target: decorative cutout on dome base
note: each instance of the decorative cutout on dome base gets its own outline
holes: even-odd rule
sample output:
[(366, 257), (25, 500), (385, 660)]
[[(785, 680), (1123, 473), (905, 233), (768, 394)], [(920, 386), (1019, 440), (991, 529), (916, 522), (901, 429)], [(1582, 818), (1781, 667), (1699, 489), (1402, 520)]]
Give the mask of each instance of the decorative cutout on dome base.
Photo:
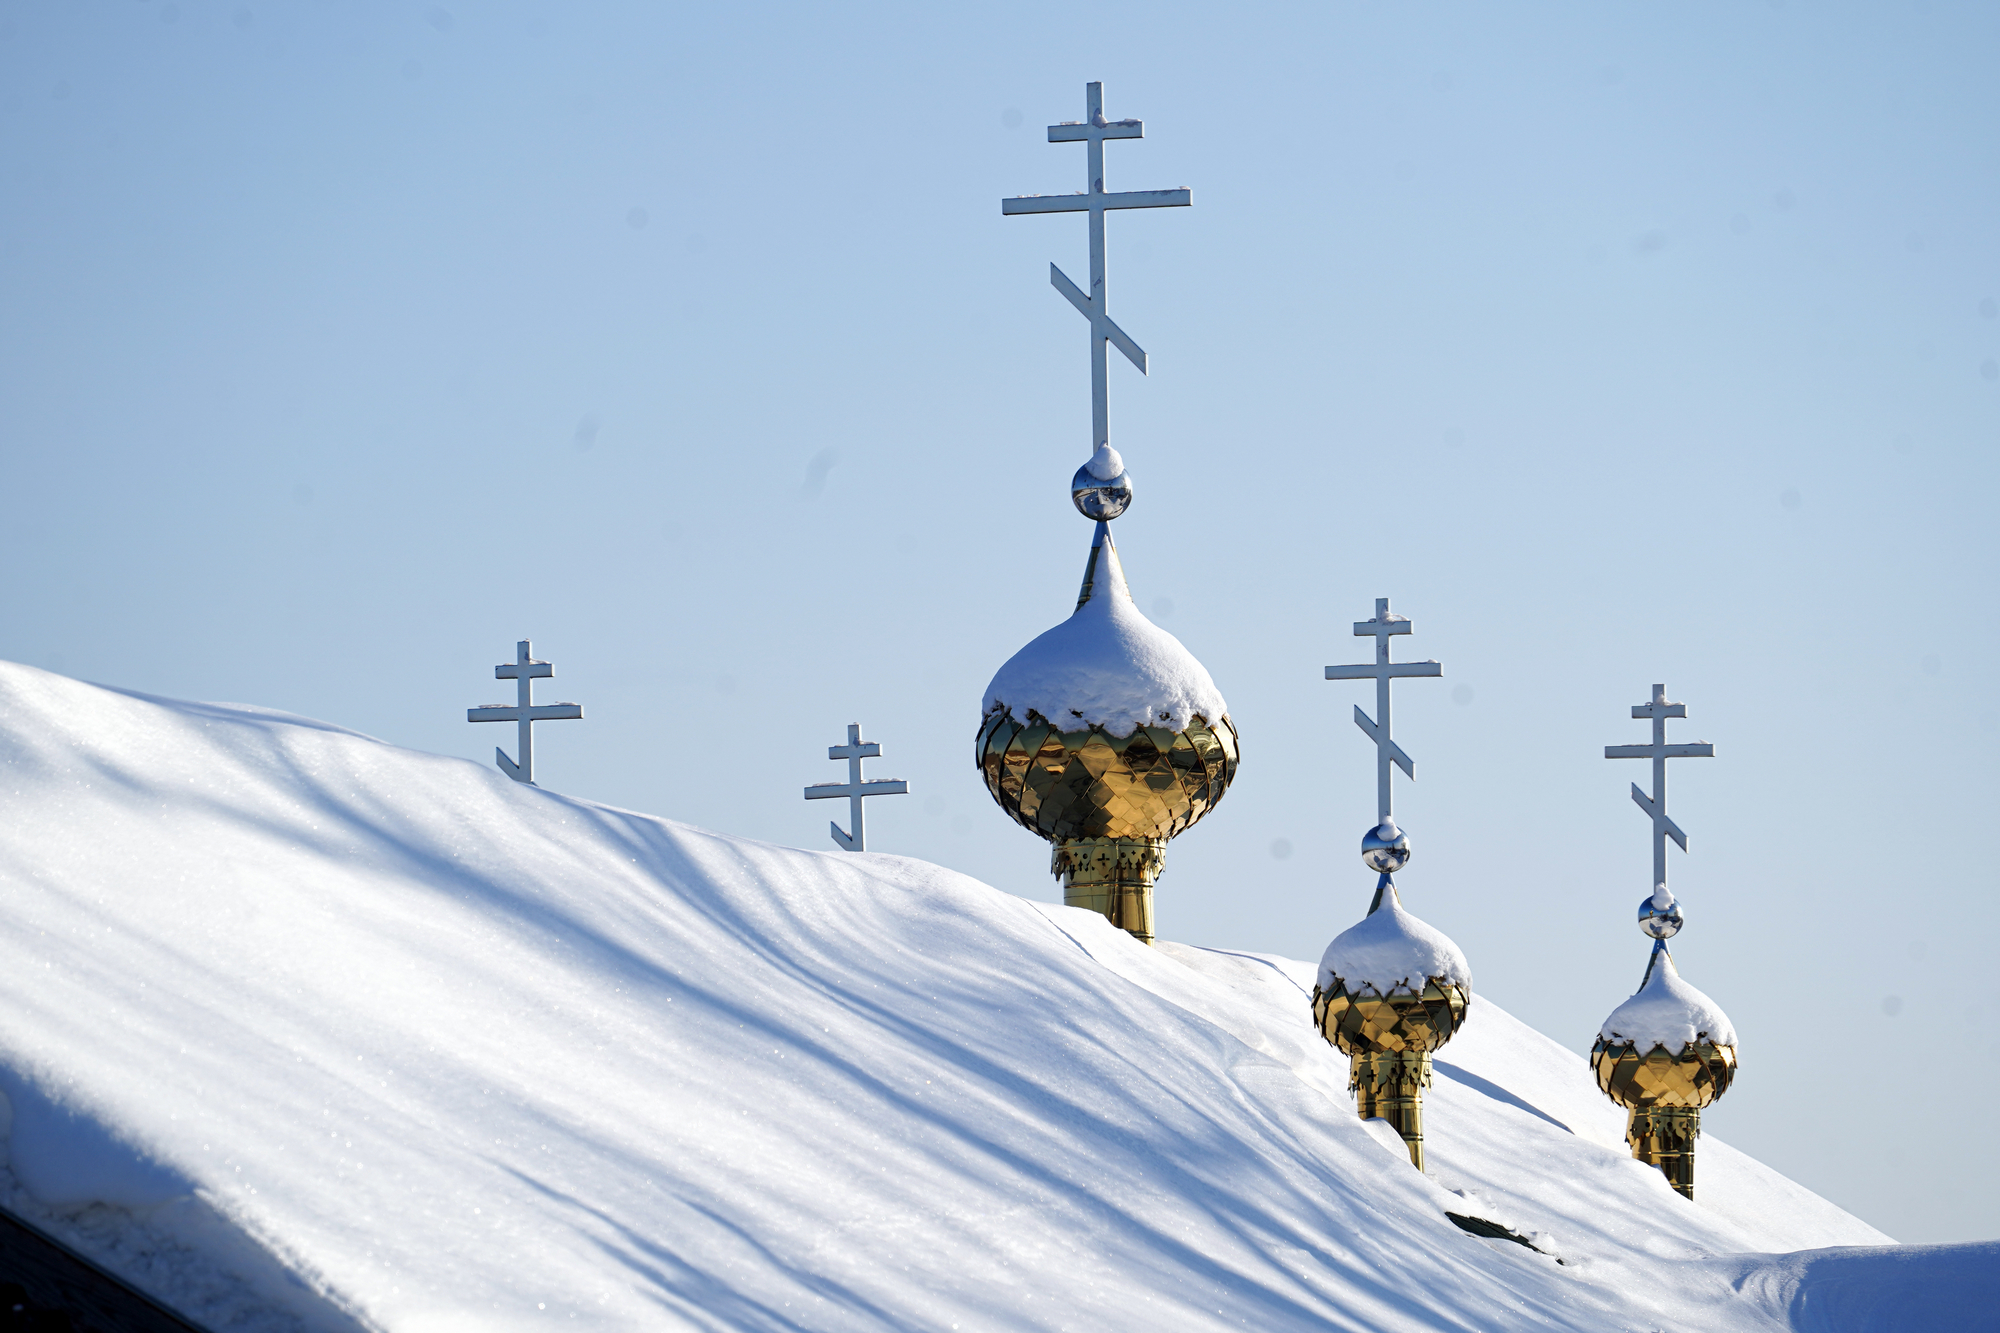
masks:
[(1065, 905), (1096, 911), (1149, 946), (1154, 942), (1153, 885), (1164, 866), (1165, 839), (1087, 839), (1060, 840), (1053, 849), (1051, 872), (1063, 880)]

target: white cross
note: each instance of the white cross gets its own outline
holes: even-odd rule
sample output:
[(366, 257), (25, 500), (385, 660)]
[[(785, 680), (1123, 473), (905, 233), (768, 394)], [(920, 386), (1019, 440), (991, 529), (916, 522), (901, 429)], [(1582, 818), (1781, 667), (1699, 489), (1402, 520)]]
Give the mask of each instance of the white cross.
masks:
[(1399, 766), (1413, 780), (1413, 762), (1391, 737), (1390, 681), (1399, 677), (1441, 677), (1441, 665), (1434, 660), (1396, 664), (1390, 662), (1390, 637), (1412, 633), (1411, 623), (1406, 617), (1390, 614), (1388, 598), (1376, 598), (1374, 619), (1353, 624), (1353, 633), (1360, 637), (1373, 636), (1377, 640), (1375, 663), (1325, 667), (1325, 679), (1335, 680), (1375, 678), (1377, 685), (1377, 719), (1373, 720), (1356, 704), (1353, 719), (1378, 748), (1378, 825), (1391, 823), (1391, 765)]
[(866, 851), (862, 801), (869, 796), (908, 793), (907, 783), (902, 780), (862, 781), (862, 759), (881, 755), (879, 744), (861, 742), (859, 724), (849, 724), (847, 728), (847, 744), (828, 747), (829, 760), (847, 759), (849, 775), (846, 783), (818, 783), (803, 788), (806, 800), (845, 797), (850, 800), (851, 838), (836, 822), (830, 821), (831, 834), (837, 846), (847, 851)]
[(1066, 122), (1048, 127), (1048, 142), (1085, 142), (1087, 146), (1087, 191), (1078, 194), (1017, 197), (1001, 200), (1003, 215), (1085, 211), (1089, 213), (1090, 291), (1087, 296), (1052, 263), (1050, 267), (1051, 282), (1090, 322), (1093, 417), (1092, 451), (1108, 442), (1107, 342), (1115, 344), (1144, 375), (1148, 369), (1148, 355), (1110, 319), (1106, 309), (1105, 216), (1106, 210), (1191, 206), (1191, 190), (1183, 189), (1105, 193), (1103, 142), (1108, 139), (1144, 138), (1142, 120), (1106, 121), (1102, 108), (1102, 84), (1094, 81), (1086, 85), (1086, 122)]
[(1631, 787), (1632, 800), (1652, 819), (1654, 843), (1653, 881), (1656, 891), (1667, 883), (1665, 841), (1670, 836), (1684, 852), (1688, 849), (1686, 835), (1666, 814), (1666, 759), (1676, 757), (1713, 757), (1713, 746), (1708, 743), (1667, 744), (1665, 737), (1665, 719), (1687, 717), (1685, 705), (1666, 701), (1664, 683), (1655, 683), (1650, 703), (1631, 707), (1632, 718), (1651, 718), (1653, 737), (1649, 745), (1617, 745), (1605, 747), (1605, 758), (1650, 758), (1653, 762), (1653, 793), (1651, 799), (1634, 783)]
[(518, 748), (520, 759), (518, 766), (496, 746), (496, 762), (505, 774), (517, 781), (533, 785), (532, 723), (541, 720), (574, 720), (583, 718), (582, 706), (571, 703), (532, 705), (532, 679), (553, 677), (552, 664), (531, 658), (530, 641), (518, 641), (516, 662), (495, 666), (496, 678), (517, 680), (517, 704), (512, 707), (497, 705), (468, 708), (468, 722), (513, 721), (518, 722)]

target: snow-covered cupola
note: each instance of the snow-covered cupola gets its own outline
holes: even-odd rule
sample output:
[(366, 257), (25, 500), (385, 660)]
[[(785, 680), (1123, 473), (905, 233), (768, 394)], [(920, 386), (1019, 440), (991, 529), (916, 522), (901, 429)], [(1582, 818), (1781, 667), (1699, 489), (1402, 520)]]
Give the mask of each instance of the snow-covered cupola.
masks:
[(1002, 200), (1003, 214), (1085, 212), (1089, 221), (1090, 267), (1088, 293), (1051, 265), (1051, 283), (1091, 322), (1092, 454), (1071, 480), (1071, 502), (1096, 526), (1074, 614), (1018, 651), (996, 674), (983, 700), (975, 757), (990, 793), (1011, 818), (1054, 844), (1052, 871), (1063, 880), (1065, 903), (1097, 911), (1144, 942), (1154, 939), (1153, 885), (1162, 869), (1165, 845), (1211, 810), (1233, 781), (1238, 761), (1237, 735), (1210, 675), (1175, 637), (1151, 623), (1132, 601), (1108, 527), (1131, 503), (1134, 488), (1119, 453), (1109, 445), (1107, 348), (1113, 344), (1144, 374), (1147, 354), (1107, 315), (1104, 214), (1111, 209), (1187, 206), (1192, 196), (1186, 189), (1106, 193), (1104, 186), (1104, 141), (1144, 137), (1142, 122), (1105, 118), (1100, 83), (1086, 86), (1086, 120), (1050, 126), (1050, 142), (1082, 142), (1087, 148), (1087, 191)]
[(1663, 684), (1655, 684), (1650, 702), (1632, 708), (1633, 717), (1652, 720), (1652, 744), (1606, 746), (1606, 758), (1647, 758), (1653, 761), (1653, 791), (1650, 797), (1634, 784), (1631, 797), (1652, 820), (1654, 889), (1638, 906), (1638, 925), (1655, 943), (1639, 990), (1611, 1013), (1600, 1029), (1589, 1058), (1601, 1091), (1628, 1111), (1627, 1140), (1636, 1158), (1659, 1168), (1679, 1194), (1693, 1199), (1695, 1142), (1700, 1132), (1700, 1111), (1728, 1090), (1737, 1069), (1737, 1037), (1726, 1015), (1707, 995), (1681, 979), (1666, 944), (1684, 925), (1683, 913), (1666, 883), (1666, 840), (1671, 838), (1686, 851), (1686, 836), (1666, 813), (1666, 759), (1714, 755), (1708, 742), (1667, 744), (1665, 720), (1686, 717), (1685, 704), (1667, 702)]
[(1432, 1081), (1432, 1052), (1449, 1041), (1466, 1018), (1471, 999), (1471, 975), (1466, 959), (1453, 940), (1403, 909), (1392, 877), (1411, 860), (1410, 841), (1393, 819), (1391, 773), (1397, 766), (1413, 778), (1413, 762), (1392, 737), (1390, 683), (1396, 678), (1440, 676), (1441, 668), (1436, 661), (1393, 663), (1390, 639), (1413, 632), (1409, 618), (1390, 613), (1388, 598), (1381, 598), (1372, 619), (1354, 624), (1354, 635), (1376, 640), (1375, 662), (1326, 668), (1327, 679), (1373, 679), (1376, 684), (1376, 715), (1372, 718), (1357, 705), (1354, 719), (1377, 749), (1378, 814), (1360, 846), (1364, 864), (1379, 876), (1368, 916), (1331, 942), (1322, 959), (1312, 999), (1315, 1022), (1325, 1039), (1351, 1058), (1350, 1083), (1361, 1119), (1383, 1118), (1404, 1141), (1416, 1169), (1424, 1170), (1422, 1097)]
[(1002, 666), (987, 689), (975, 752), (989, 791), (1010, 817), (1054, 844), (1052, 871), (1063, 879), (1066, 904), (1097, 910), (1144, 942), (1154, 939), (1153, 885), (1162, 869), (1166, 843), (1202, 818), (1221, 799), (1237, 772), (1237, 734), (1209, 673), (1175, 637), (1151, 623), (1133, 603), (1106, 521), (1098, 521), (1077, 606), (1071, 617), (1036, 638)]

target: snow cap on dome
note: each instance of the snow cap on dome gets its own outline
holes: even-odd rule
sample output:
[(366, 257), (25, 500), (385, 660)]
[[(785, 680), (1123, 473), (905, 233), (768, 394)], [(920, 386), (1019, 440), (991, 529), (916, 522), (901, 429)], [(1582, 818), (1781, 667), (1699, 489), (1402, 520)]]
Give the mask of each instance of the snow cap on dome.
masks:
[(1101, 481), (1110, 481), (1115, 479), (1125, 471), (1121, 455), (1107, 443), (1100, 443), (1086, 464), (1087, 469), (1091, 475)]
[(1459, 947), (1439, 930), (1406, 912), (1391, 883), (1378, 908), (1332, 941), (1323, 955), (1317, 981), (1322, 990), (1330, 989), (1335, 977), (1341, 980), (1350, 994), (1369, 987), (1382, 996), (1398, 989), (1418, 993), (1430, 978), (1453, 983), (1469, 993), (1471, 989), (1470, 967)]
[(1658, 950), (1641, 989), (1611, 1013), (1600, 1030), (1600, 1038), (1615, 1043), (1630, 1042), (1643, 1054), (1658, 1045), (1677, 1055), (1691, 1042), (1706, 1041), (1719, 1046), (1735, 1047), (1738, 1039), (1726, 1015), (1712, 999), (1680, 978), (1669, 953), (1663, 948)]
[(1004, 708), (1023, 721), (1031, 710), (1065, 731), (1097, 725), (1116, 737), (1128, 736), (1142, 724), (1184, 730), (1198, 715), (1212, 726), (1224, 717), (1228, 708), (1206, 669), (1174, 636), (1151, 623), (1134, 604), (1106, 524), (1099, 522), (1078, 605), (1071, 617), (1034, 639), (1001, 667), (985, 693), (983, 712), (986, 716)]

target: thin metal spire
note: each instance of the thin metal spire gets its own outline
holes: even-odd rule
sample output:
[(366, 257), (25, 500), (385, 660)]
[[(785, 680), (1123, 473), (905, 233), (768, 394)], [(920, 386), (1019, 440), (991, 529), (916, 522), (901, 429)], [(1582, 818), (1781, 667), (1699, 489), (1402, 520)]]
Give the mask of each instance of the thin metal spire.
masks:
[(1634, 783), (1631, 787), (1632, 800), (1653, 820), (1653, 883), (1655, 894), (1665, 889), (1667, 881), (1666, 840), (1670, 837), (1686, 852), (1687, 836), (1667, 814), (1666, 759), (1680, 757), (1713, 757), (1713, 746), (1707, 742), (1668, 744), (1666, 740), (1666, 719), (1687, 717), (1685, 704), (1667, 701), (1663, 683), (1655, 683), (1651, 701), (1631, 708), (1632, 718), (1652, 720), (1652, 740), (1650, 744), (1605, 746), (1605, 758), (1648, 758), (1652, 760), (1653, 793), (1650, 798)]
[(1001, 200), (1003, 215), (1083, 211), (1089, 214), (1090, 290), (1087, 296), (1052, 263), (1049, 280), (1090, 323), (1093, 418), (1092, 452), (1108, 443), (1108, 400), (1107, 343), (1114, 344), (1142, 373), (1148, 373), (1148, 356), (1107, 314), (1105, 215), (1107, 210), (1191, 206), (1190, 189), (1104, 192), (1104, 140), (1144, 138), (1143, 121), (1132, 119), (1107, 122), (1102, 109), (1102, 83), (1086, 84), (1086, 120), (1048, 126), (1049, 143), (1082, 142), (1087, 145), (1087, 190), (1079, 194), (1014, 197)]
[(1392, 825), (1391, 767), (1401, 767), (1407, 776), (1414, 780), (1413, 761), (1392, 738), (1390, 682), (1397, 677), (1441, 677), (1441, 665), (1435, 660), (1393, 664), (1390, 659), (1390, 637), (1413, 633), (1410, 619), (1390, 612), (1388, 598), (1377, 598), (1374, 619), (1353, 623), (1354, 636), (1376, 638), (1376, 658), (1375, 663), (1325, 667), (1326, 680), (1374, 679), (1376, 683), (1377, 717), (1372, 720), (1358, 704), (1354, 710), (1354, 721), (1377, 746), (1378, 792), (1378, 825)]
[(553, 677), (553, 668), (550, 663), (532, 658), (530, 641), (518, 641), (516, 662), (495, 666), (495, 678), (517, 680), (517, 704), (512, 707), (492, 705), (468, 709), (468, 722), (513, 721), (518, 722), (518, 749), (520, 760), (518, 765), (496, 746), (496, 763), (506, 775), (517, 781), (533, 785), (532, 723), (543, 720), (577, 720), (583, 717), (582, 706), (572, 703), (533, 705), (532, 700), (533, 679)]

